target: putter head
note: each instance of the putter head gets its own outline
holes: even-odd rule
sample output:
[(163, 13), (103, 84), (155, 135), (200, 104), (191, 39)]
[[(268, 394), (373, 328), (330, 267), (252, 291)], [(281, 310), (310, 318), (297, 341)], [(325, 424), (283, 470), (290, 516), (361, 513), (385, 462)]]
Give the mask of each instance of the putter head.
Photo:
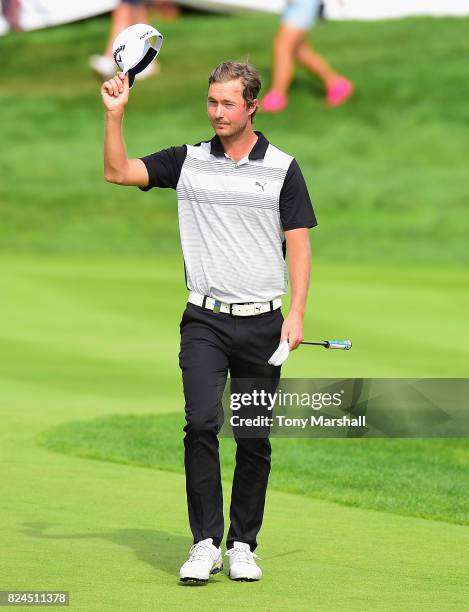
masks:
[(279, 346), (269, 359), (268, 362), (270, 365), (279, 366), (285, 362), (289, 355), (290, 350), (288, 341), (285, 340), (279, 344)]

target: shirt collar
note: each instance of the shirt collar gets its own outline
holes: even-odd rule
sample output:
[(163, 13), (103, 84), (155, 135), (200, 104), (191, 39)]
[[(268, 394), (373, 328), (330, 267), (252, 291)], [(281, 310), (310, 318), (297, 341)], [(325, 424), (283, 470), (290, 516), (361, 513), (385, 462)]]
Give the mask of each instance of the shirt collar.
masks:
[[(258, 139), (250, 152), (248, 156), (249, 160), (253, 160), (264, 159), (269, 143), (268, 141), (261, 132), (255, 131), (255, 133), (258, 137)], [(224, 151), (223, 146), (220, 139), (218, 135), (215, 135), (210, 142), (211, 149), (210, 150), (211, 154), (217, 157), (224, 157)]]

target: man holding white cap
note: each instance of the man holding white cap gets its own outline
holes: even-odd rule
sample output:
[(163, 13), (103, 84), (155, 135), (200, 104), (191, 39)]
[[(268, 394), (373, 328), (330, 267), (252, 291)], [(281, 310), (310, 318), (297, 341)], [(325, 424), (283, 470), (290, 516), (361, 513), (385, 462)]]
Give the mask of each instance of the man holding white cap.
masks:
[[(267, 380), (275, 386), (280, 376), (280, 367), (267, 363), (281, 340), (287, 340), (292, 351), (303, 341), (303, 318), (309, 282), (310, 256), (308, 229), (317, 224), (306, 186), (297, 162), (290, 156), (269, 143), (262, 133), (253, 131), (253, 119), (257, 109), (257, 97), (261, 84), (257, 71), (251, 65), (235, 62), (223, 62), (210, 73), (207, 102), (208, 116), (215, 132), (212, 139), (197, 144), (172, 147), (138, 159), (127, 159), (121, 132), (123, 115), (129, 92), (128, 79), (122, 74), (103, 84), (101, 92), (106, 111), (104, 169), (106, 180), (117, 184), (138, 186), (145, 191), (155, 187), (177, 190), (179, 222), (189, 299), (180, 324), (181, 338), (180, 362), (186, 403), (185, 450), (186, 487), (189, 518), (194, 543), (179, 573), (182, 581), (203, 582), (223, 568), (220, 546), (224, 531), (223, 502), (217, 436), (223, 422), (221, 398), (229, 371), (234, 384), (239, 379)], [(230, 510), (230, 525), (226, 541), (230, 579), (252, 581), (261, 579), (262, 573), (255, 560), (256, 538), (262, 523), (271, 456), (270, 440), (265, 436), (236, 438), (237, 449)], [(281, 312), (281, 296), (287, 292), (286, 251), (293, 298), (285, 321)]]

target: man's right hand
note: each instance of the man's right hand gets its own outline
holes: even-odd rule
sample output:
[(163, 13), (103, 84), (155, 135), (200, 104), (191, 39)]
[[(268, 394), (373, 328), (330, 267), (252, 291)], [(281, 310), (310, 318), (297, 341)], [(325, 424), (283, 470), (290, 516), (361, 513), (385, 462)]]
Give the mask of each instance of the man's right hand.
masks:
[(101, 90), (102, 99), (105, 107), (108, 111), (123, 111), (126, 104), (127, 104), (129, 95), (129, 88), (128, 75), (121, 72), (111, 79), (103, 83)]

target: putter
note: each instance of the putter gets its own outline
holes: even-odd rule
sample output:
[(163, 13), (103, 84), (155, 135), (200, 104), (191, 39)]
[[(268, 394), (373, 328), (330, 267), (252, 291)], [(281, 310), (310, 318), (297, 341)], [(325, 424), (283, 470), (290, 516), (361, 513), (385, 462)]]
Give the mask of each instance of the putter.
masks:
[[(331, 340), (327, 341), (304, 341), (300, 344), (319, 346), (322, 346), (327, 349), (350, 350), (352, 346), (352, 342), (349, 340)], [(267, 362), (271, 365), (279, 366), (285, 362), (288, 357), (290, 352), (288, 343), (287, 341), (283, 341)]]

